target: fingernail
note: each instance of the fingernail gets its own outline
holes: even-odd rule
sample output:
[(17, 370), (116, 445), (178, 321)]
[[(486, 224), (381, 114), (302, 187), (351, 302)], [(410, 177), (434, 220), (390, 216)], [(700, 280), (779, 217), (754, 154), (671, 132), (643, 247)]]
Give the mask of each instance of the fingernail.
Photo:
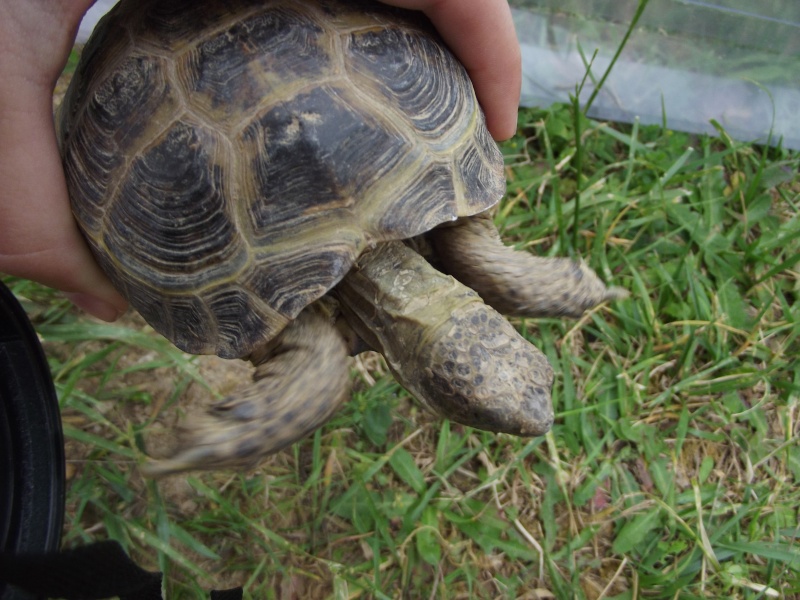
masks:
[(91, 295), (80, 293), (70, 293), (65, 295), (71, 302), (86, 312), (106, 322), (112, 322), (119, 318), (123, 313), (112, 304)]

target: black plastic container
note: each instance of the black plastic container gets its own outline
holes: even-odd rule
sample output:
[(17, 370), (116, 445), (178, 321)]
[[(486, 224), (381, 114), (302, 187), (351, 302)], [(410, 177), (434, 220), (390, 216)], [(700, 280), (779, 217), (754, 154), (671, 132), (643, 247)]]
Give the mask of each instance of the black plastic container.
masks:
[[(16, 554), (39, 554), (58, 550), (63, 522), (65, 481), (64, 464), (64, 444), (58, 403), (48, 365), (37, 336), (24, 311), (10, 290), (0, 281), (0, 550)], [(0, 600), (19, 600), (33, 598), (29, 594), (4, 586), (0, 581)]]

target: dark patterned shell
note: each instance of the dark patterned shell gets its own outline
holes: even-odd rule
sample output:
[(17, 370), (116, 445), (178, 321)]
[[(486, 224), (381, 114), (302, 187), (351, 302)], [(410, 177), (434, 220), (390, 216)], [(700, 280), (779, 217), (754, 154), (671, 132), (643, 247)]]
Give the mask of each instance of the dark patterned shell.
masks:
[(378, 242), (411, 237), (457, 217), (479, 213), (497, 202), (503, 191), (502, 157), (489, 136), (465, 70), (419, 18), (374, 2), (267, 0), (162, 1), (124, 0), (103, 22), (88, 44), (59, 115), (60, 144), (75, 216), (99, 261), (118, 288), (153, 327), (187, 352), (242, 357), (273, 337), (306, 306), (334, 287), (366, 247)]

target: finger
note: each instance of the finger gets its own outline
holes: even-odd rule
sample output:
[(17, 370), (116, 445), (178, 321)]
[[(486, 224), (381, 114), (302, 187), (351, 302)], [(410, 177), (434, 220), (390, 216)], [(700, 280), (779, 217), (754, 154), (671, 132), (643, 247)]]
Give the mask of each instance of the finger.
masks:
[(77, 228), (71, 214), (52, 119), (52, 88), (65, 63), (81, 18), (94, 0), (48, 0), (0, 1), (0, 107), (0, 213), (0, 271), (33, 280), (68, 292), (68, 297), (92, 314), (106, 320), (114, 320), (128, 305), (99, 269)]
[(0, 271), (33, 280), (69, 293), (68, 297), (93, 315), (105, 320), (114, 320), (126, 309), (127, 303), (113, 287), (95, 262), (72, 217), (48, 103), (41, 101), (37, 111), (34, 103), (28, 104), (29, 109), (5, 112), (0, 119), (0, 136), (3, 140), (3, 147), (0, 151), (0, 181), (4, 182), (0, 194), (0, 222), (4, 226), (0, 238)]
[(465, 66), (474, 85), (478, 99), (485, 113), (489, 130), (496, 140), (507, 139), (515, 133), (521, 86), (521, 54), (507, 0), (381, 0), (395, 6), (423, 11), (433, 23), (437, 30), (453, 52)]
[(52, 89), (68, 58), (82, 17), (95, 0), (0, 0), (0, 72), (3, 84), (0, 93), (4, 102), (17, 93), (17, 82), (26, 87), (41, 86), (43, 90)]

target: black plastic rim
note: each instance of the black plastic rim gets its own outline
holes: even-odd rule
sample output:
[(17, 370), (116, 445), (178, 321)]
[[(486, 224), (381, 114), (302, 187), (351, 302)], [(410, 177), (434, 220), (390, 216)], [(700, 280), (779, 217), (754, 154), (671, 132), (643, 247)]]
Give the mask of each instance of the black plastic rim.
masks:
[[(5, 552), (19, 554), (53, 552), (58, 550), (63, 522), (65, 481), (64, 446), (59, 407), (47, 361), (37, 336), (24, 311), (10, 290), (0, 281), (0, 549)], [(10, 597), (0, 582), (0, 599)]]

